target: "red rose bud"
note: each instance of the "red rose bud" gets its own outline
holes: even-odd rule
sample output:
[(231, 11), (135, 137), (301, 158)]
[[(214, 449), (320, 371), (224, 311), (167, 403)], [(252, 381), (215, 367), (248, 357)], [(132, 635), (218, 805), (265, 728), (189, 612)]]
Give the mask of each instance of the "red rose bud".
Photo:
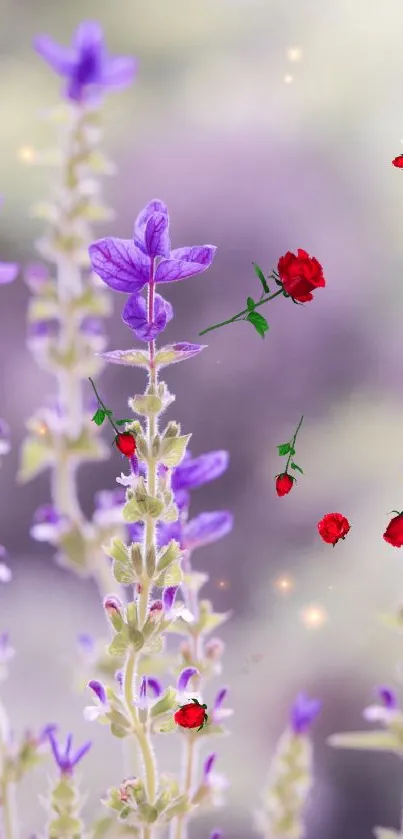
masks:
[(317, 525), (319, 533), (324, 542), (331, 544), (335, 546), (340, 539), (344, 539), (350, 529), (350, 525), (347, 519), (339, 513), (330, 513), (325, 515), (321, 521)]
[(392, 164), (397, 168), (403, 168), (403, 154), (399, 154), (394, 160), (393, 158)]
[(326, 283), (323, 274), (323, 268), (315, 257), (310, 257), (306, 251), (302, 249), (298, 249), (298, 254), (296, 255), (288, 251), (285, 255), (280, 258), (278, 264), (278, 272), (284, 291), (296, 301), (303, 303), (313, 299), (312, 293), (316, 288), (325, 287)]
[(207, 706), (205, 704), (201, 705), (198, 702), (194, 701), (180, 708), (174, 715), (174, 720), (176, 724), (184, 728), (191, 729), (201, 729), (204, 725), (208, 718), (206, 711)]
[(385, 532), (383, 536), (384, 540), (393, 546), (399, 548), (403, 547), (403, 513), (400, 513), (390, 521)]
[(277, 476), (276, 483), (276, 491), (278, 496), (281, 497), (287, 494), (291, 491), (295, 479), (287, 473), (283, 473)]
[(124, 432), (117, 435), (114, 442), (121, 453), (130, 459), (135, 453), (136, 449), (136, 444), (134, 436), (128, 432)]

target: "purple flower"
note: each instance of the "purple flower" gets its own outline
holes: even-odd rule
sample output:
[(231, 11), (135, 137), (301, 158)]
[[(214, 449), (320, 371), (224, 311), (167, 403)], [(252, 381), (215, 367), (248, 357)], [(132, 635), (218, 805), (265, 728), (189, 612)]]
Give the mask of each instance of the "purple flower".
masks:
[(64, 516), (59, 514), (53, 505), (44, 505), (36, 510), (33, 519), (33, 525), (30, 531), (31, 537), (37, 541), (47, 541), (51, 542), (56, 541), (67, 527), (68, 519)]
[(87, 656), (93, 657), (96, 649), (95, 639), (88, 633), (80, 633), (77, 637), (77, 643), (81, 652)]
[(206, 781), (211, 772), (217, 756), (216, 753), (211, 753), (206, 759), (203, 768), (203, 772), (204, 778)]
[(322, 703), (316, 699), (309, 699), (305, 694), (301, 693), (298, 696), (291, 710), (290, 719), (293, 732), (297, 735), (302, 735), (307, 733), (310, 727), (315, 720), (321, 709)]
[(210, 835), (210, 839), (223, 839), (223, 833), (219, 829), (215, 829)]
[(173, 317), (173, 309), (171, 304), (158, 294), (155, 295), (154, 301), (155, 307), (152, 321), (148, 320), (146, 299), (139, 294), (132, 294), (129, 298), (122, 312), (122, 318), (125, 324), (131, 328), (138, 339), (146, 342), (150, 342), (154, 340), (158, 334), (164, 330), (167, 324)]
[[(178, 521), (167, 523), (157, 523), (157, 542), (159, 549), (165, 546), (173, 539), (177, 540), (183, 550), (193, 550), (221, 539), (231, 531), (233, 526), (233, 515), (227, 511), (218, 511), (214, 512), (203, 513), (187, 522)], [(134, 541), (142, 541), (144, 526), (140, 521), (129, 526), (130, 538)]]
[[(134, 703), (136, 707), (141, 710), (145, 710), (153, 706), (162, 693), (162, 688), (160, 683), (157, 679), (150, 677), (143, 677), (140, 685), (139, 698)], [(155, 698), (152, 702), (149, 698), (149, 693), (150, 689)]]
[(18, 272), (19, 268), (18, 264), (14, 263), (8, 263), (0, 262), (0, 285), (10, 284), (16, 279)]
[(62, 47), (46, 35), (38, 36), (33, 43), (37, 52), (51, 67), (58, 74), (67, 80), (65, 92), (67, 99), (76, 102), (89, 101), (94, 93), (98, 94), (104, 92), (108, 89), (122, 89), (132, 82), (137, 64), (133, 58), (125, 57), (113, 58), (109, 57), (106, 51), (102, 29), (97, 22), (85, 21), (78, 26), (73, 37), (73, 43), (71, 48)]
[[(216, 251), (215, 247), (210, 245), (180, 248), (171, 250), (169, 235), (169, 218), (167, 208), (164, 203), (158, 200), (152, 200), (141, 212), (135, 222), (133, 239), (129, 240), (110, 238), (99, 240), (90, 246), (89, 252), (93, 270), (112, 290), (129, 294), (137, 294), (149, 283), (172, 282), (202, 273), (211, 265)], [(154, 265), (157, 257), (158, 264)]]
[(397, 708), (398, 704), (396, 695), (390, 688), (386, 687), (380, 687), (377, 692), (385, 707), (386, 708), (392, 710)]
[(174, 491), (194, 489), (221, 476), (228, 467), (229, 455), (227, 451), (214, 451), (201, 455), (195, 459), (190, 456), (184, 458), (181, 464), (175, 468), (172, 477), (171, 484)]
[(177, 683), (177, 689), (179, 694), (184, 694), (187, 690), (189, 681), (195, 676), (200, 677), (200, 673), (196, 668), (192, 667), (188, 667), (181, 671), (179, 675)]
[(88, 686), (92, 691), (95, 697), (95, 704), (85, 707), (83, 712), (84, 718), (88, 721), (94, 721), (100, 717), (104, 716), (110, 710), (108, 701), (107, 700), (106, 691), (104, 685), (100, 682), (96, 680), (93, 680), (88, 683)]
[(71, 775), (77, 765), (89, 750), (91, 746), (91, 742), (87, 742), (72, 756), (72, 734), (68, 735), (64, 752), (61, 751), (59, 746), (56, 741), (54, 731), (50, 730), (48, 733), (48, 737), (56, 763), (62, 775)]

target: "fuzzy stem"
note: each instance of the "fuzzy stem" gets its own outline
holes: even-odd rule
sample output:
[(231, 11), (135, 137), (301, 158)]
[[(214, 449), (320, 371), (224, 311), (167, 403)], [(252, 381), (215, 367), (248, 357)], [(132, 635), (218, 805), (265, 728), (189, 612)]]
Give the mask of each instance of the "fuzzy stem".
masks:
[[(181, 793), (190, 793), (193, 783), (194, 775), (196, 767), (197, 751), (197, 746), (195, 737), (191, 736), (186, 739), (184, 747), (184, 765), (184, 778)], [(170, 835), (171, 839), (187, 839), (187, 829), (189, 820), (185, 813), (172, 821)]]
[(0, 813), (3, 832), (0, 836), (4, 839), (18, 839), (19, 833), (19, 826), (16, 808), (16, 791), (15, 784), (7, 778), (6, 767), (5, 739), (9, 730), (9, 724), (6, 712), (2, 704), (0, 702)]

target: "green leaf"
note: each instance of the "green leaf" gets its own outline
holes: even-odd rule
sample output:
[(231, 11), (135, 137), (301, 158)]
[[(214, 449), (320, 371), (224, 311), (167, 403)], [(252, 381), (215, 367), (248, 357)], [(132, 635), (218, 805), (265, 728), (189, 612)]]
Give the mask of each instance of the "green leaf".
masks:
[(251, 311), (245, 319), (252, 324), (259, 335), (264, 338), (265, 333), (269, 330), (269, 326), (265, 318), (256, 311)]
[(290, 443), (288, 443), (277, 446), (278, 450), (278, 454), (281, 456), (284, 456), (290, 453), (291, 449), (291, 447)]
[(248, 297), (247, 300), (247, 305), (248, 309), (253, 311), (253, 310), (255, 307), (255, 303), (253, 299), (254, 298)]
[(262, 271), (259, 266), (255, 263), (253, 263), (254, 268), (255, 272), (261, 283), (264, 291), (269, 294), (270, 290), (264, 275)]
[(54, 459), (54, 455), (48, 445), (44, 442), (35, 438), (28, 437), (23, 443), (20, 458), (20, 466), (17, 475), (17, 482), (22, 484), (30, 480), (35, 477), (51, 465)]
[(109, 655), (114, 656), (119, 656), (123, 655), (126, 651), (128, 644), (128, 633), (123, 631), (117, 634), (109, 646), (108, 651)]
[(304, 474), (302, 468), (300, 467), (292, 461), (291, 464), (291, 468), (295, 470), (296, 470), (302, 474)]
[(101, 426), (103, 423), (106, 417), (106, 415), (105, 411), (100, 408), (96, 411), (96, 412), (92, 418), (92, 420), (97, 426)]
[(127, 737), (130, 732), (127, 728), (123, 728), (115, 723), (111, 723), (111, 733), (116, 737), (122, 739), (126, 737)]
[(138, 579), (134, 569), (129, 566), (118, 562), (113, 562), (113, 576), (117, 582), (123, 585), (131, 585), (135, 583)]
[(177, 698), (177, 693), (175, 689), (169, 686), (165, 691), (161, 698), (153, 705), (151, 709), (150, 714), (153, 719), (174, 709), (178, 705)]
[(344, 733), (331, 735), (327, 740), (327, 744), (336, 748), (371, 751), (379, 751), (397, 753), (401, 753), (396, 736), (390, 731), (381, 729), (373, 731)]
[(182, 436), (163, 438), (161, 441), (159, 459), (163, 465), (170, 468), (178, 466), (181, 462), (185, 454), (188, 443), (191, 437), (191, 434)]
[(197, 355), (202, 349), (206, 348), (207, 345), (198, 345), (183, 342), (164, 346), (156, 353), (156, 355), (154, 360), (156, 368), (161, 369), (166, 366), (180, 362), (180, 361), (189, 359)]
[(133, 422), (133, 418), (129, 419), (127, 419), (115, 420), (115, 424), (118, 426), (122, 426)]
[(131, 349), (133, 350), (117, 350), (99, 354), (101, 358), (107, 362), (127, 366), (136, 366), (148, 369), (149, 367), (149, 362), (148, 353), (144, 350)]

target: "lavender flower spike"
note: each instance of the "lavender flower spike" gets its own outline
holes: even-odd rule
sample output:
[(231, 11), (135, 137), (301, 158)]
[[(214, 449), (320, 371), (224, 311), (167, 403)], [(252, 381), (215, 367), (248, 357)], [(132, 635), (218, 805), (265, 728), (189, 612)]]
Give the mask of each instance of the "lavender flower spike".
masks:
[(68, 735), (64, 752), (61, 752), (58, 744), (57, 744), (53, 730), (48, 731), (48, 737), (56, 763), (62, 775), (72, 775), (75, 768), (89, 750), (92, 744), (89, 740), (72, 756), (72, 734)]
[(93, 93), (101, 93), (109, 89), (122, 89), (131, 83), (136, 69), (136, 63), (134, 59), (129, 57), (112, 58), (107, 55), (102, 28), (97, 22), (85, 21), (79, 25), (74, 35), (72, 47), (68, 48), (62, 47), (46, 35), (38, 36), (33, 43), (37, 52), (50, 66), (56, 73), (67, 80), (65, 92), (67, 99), (77, 103), (90, 100)]
[(302, 735), (306, 734), (320, 712), (322, 704), (318, 699), (309, 699), (305, 694), (301, 693), (298, 696), (291, 710), (290, 720), (293, 732), (297, 735)]
[[(187, 247), (171, 250), (168, 232), (169, 218), (166, 206), (158, 199), (149, 203), (138, 216), (134, 228), (134, 236), (132, 240), (113, 238), (106, 238), (98, 241), (90, 246), (89, 253), (93, 271), (111, 288), (116, 291), (129, 294), (137, 294), (150, 282), (151, 277), (155, 283), (178, 281), (201, 273), (211, 266), (217, 247), (211, 245)], [(153, 276), (152, 267), (157, 257), (158, 263)]]

